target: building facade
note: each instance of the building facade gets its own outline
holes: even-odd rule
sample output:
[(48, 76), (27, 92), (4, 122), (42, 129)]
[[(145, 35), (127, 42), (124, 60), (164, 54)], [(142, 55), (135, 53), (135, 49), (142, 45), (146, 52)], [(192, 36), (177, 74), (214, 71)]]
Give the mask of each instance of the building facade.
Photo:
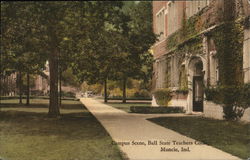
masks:
[[(205, 116), (217, 118), (221, 119), (223, 116), (222, 107), (205, 100), (205, 96), (204, 91), (206, 87), (215, 87), (220, 83), (226, 79), (226, 75), (223, 71), (221, 54), (218, 56), (218, 52), (223, 53), (227, 57), (227, 48), (234, 48), (231, 46), (237, 46), (238, 48), (235, 47), (237, 54), (242, 55), (242, 59), (235, 60), (236, 68), (232, 73), (232, 77), (237, 77), (235, 81), (245, 81), (241, 83), (250, 83), (250, 18), (250, 0), (213, 0), (179, 1), (169, 0), (171, 1), (153, 1), (153, 27), (154, 31), (158, 36), (158, 40), (153, 47), (154, 60), (153, 89), (170, 88), (173, 92), (173, 96), (169, 105), (176, 106), (183, 106), (187, 113), (198, 112), (203, 112)], [(249, 108), (242, 117), (250, 121), (249, 112)], [(231, 35), (232, 40), (229, 39)], [(152, 104), (156, 104), (154, 101)]]
[(36, 76), (34, 86), (35, 87), (31, 88), (31, 91), (36, 94), (41, 95), (49, 95), (49, 67), (48, 60), (45, 65), (45, 70), (43, 72), (44, 75), (43, 76), (39, 75)]
[(11, 73), (13, 74), (2, 76), (1, 75), (0, 82), (0, 96), (12, 96), (16, 95), (17, 91), (18, 93), (17, 86), (17, 82), (16, 84), (17, 78), (18, 78), (17, 73)]

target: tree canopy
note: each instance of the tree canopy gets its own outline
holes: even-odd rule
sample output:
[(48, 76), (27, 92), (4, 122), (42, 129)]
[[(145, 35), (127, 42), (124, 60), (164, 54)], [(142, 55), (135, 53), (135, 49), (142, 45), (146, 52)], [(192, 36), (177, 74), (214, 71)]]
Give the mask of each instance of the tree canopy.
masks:
[(116, 80), (130, 77), (147, 79), (145, 75), (151, 71), (147, 66), (152, 62), (152, 57), (148, 50), (155, 41), (155, 36), (152, 30), (152, 7), (150, 2), (131, 3), (119, 1), (112, 2), (104, 1), (91, 1), (87, 2), (81, 1), (77, 1), (51, 2), (47, 1), (45, 2), (1, 2), (1, 37), (3, 41), (1, 47), (1, 51), (5, 54), (1, 55), (2, 62), (1, 69), (1, 74), (10, 71), (39, 72), (43, 67), (47, 59), (49, 63), (50, 85), (50, 100), (49, 115), (56, 116), (60, 114), (58, 104), (58, 74), (70, 67), (80, 81), (86, 81), (93, 84), (103, 82), (109, 79)]

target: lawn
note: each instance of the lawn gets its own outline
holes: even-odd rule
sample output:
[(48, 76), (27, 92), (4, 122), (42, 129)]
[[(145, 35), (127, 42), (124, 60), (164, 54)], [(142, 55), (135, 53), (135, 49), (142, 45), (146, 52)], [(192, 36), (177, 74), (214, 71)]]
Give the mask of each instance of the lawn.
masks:
[(250, 157), (250, 124), (248, 123), (235, 122), (222, 120), (218, 120), (200, 117), (162, 117), (158, 118), (149, 119), (149, 120), (164, 127), (171, 129), (196, 140), (198, 140), (204, 143), (215, 147), (231, 154), (239, 157), (243, 159), (246, 159)]
[[(12, 103), (1, 105), (0, 118), (0, 157), (10, 160), (91, 160), (121, 160), (122, 158), (120, 151), (116, 145), (111, 145), (112, 140), (110, 136), (96, 119), (79, 101), (67, 100), (63, 101), (63, 105), (61, 109), (62, 114), (60, 118), (48, 118), (47, 114), (48, 110), (48, 100), (40, 99), (32, 99), (29, 108), (24, 105), (10, 104)], [(5, 104), (5, 99), (0, 102)]]
[(143, 102), (135, 102), (137, 101), (133, 102), (122, 103), (120, 102), (115, 102), (109, 101), (111, 102), (105, 103), (105, 104), (109, 105), (115, 108), (122, 110), (126, 112), (130, 112), (130, 106), (151, 106), (151, 103)]

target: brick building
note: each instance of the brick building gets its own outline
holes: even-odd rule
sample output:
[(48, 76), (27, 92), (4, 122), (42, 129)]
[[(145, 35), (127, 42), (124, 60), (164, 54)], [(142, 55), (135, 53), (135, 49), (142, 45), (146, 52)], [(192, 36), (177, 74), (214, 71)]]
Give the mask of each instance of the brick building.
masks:
[[(219, 61), (217, 52), (220, 48), (218, 36), (223, 37), (226, 45), (227, 35), (219, 34), (223, 32), (223, 27), (227, 27), (227, 23), (232, 21), (234, 26), (239, 26), (239, 31), (229, 30), (231, 34), (237, 36), (242, 34), (242, 47), (238, 47), (243, 55), (243, 59), (237, 63), (240, 68), (238, 72), (232, 72), (241, 76), (238, 76), (239, 81), (244, 80), (244, 83), (250, 83), (250, 21), (250, 0), (212, 0), (180, 1), (170, 0), (172, 1), (153, 1), (153, 28), (155, 33), (159, 36), (158, 41), (153, 45), (154, 60), (153, 89), (165, 88), (169, 88), (173, 91), (174, 95), (170, 103), (173, 106), (183, 106), (187, 113), (198, 112), (203, 112), (205, 116), (219, 118), (223, 118), (222, 107), (204, 100), (204, 87), (215, 86), (219, 84), (222, 80), (224, 75), (220, 73)], [(248, 110), (243, 118), (250, 120)], [(228, 39), (228, 45), (232, 46), (237, 45), (232, 42)], [(156, 104), (154, 98), (152, 104)]]
[(48, 95), (49, 93), (49, 67), (48, 60), (45, 65), (45, 71), (44, 69), (43, 74), (46, 76), (37, 75), (35, 79), (34, 86), (35, 87), (31, 88), (31, 91), (34, 93), (40, 95), (38, 94), (43, 95)]

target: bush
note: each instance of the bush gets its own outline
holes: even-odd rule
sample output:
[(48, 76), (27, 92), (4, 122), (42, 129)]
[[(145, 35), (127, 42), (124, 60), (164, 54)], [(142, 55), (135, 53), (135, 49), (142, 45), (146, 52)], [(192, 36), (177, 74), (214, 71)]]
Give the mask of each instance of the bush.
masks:
[(222, 102), (222, 97), (223, 99), (222, 93), (221, 93), (219, 88), (217, 87), (218, 88), (212, 87), (214, 88), (206, 88), (205, 91), (206, 98), (204, 98), (208, 101), (212, 101), (217, 104), (221, 104)]
[(146, 98), (150, 97), (150, 92), (144, 89), (139, 91), (138, 91), (134, 93), (134, 97), (137, 97)]
[(62, 91), (62, 97), (69, 97), (74, 98), (76, 96), (75, 93), (71, 92), (66, 92)]
[(38, 96), (44, 96), (44, 92), (40, 90), (31, 90), (31, 95)]
[(163, 106), (167, 106), (172, 97), (171, 92), (169, 89), (157, 89), (154, 93), (153, 91), (154, 98), (155, 96), (156, 102), (157, 104)]
[(146, 107), (142, 106), (131, 106), (130, 109), (131, 112), (134, 113), (142, 113), (146, 114), (157, 113), (184, 113), (184, 111), (183, 107), (162, 107), (164, 106), (158, 107), (152, 107), (144, 106)]
[(206, 100), (212, 101), (215, 103), (220, 104), (223, 106), (224, 118), (228, 120), (237, 120), (241, 118), (243, 116), (245, 109), (249, 107), (250, 105), (250, 84), (244, 84), (246, 85), (232, 86), (219, 86), (215, 88), (207, 88), (205, 91), (206, 96)]

